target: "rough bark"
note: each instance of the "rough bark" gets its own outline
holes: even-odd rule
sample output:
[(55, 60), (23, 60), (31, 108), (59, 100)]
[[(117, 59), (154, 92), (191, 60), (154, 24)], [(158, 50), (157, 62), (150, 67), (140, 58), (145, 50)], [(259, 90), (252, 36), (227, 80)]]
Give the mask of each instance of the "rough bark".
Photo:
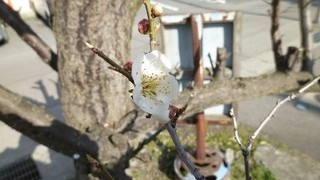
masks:
[(313, 39), (312, 32), (311, 10), (311, 0), (299, 0), (298, 2), (299, 16), (300, 26), (301, 42), (301, 46), (303, 49), (303, 53), (304, 67), (307, 68), (307, 66), (309, 62), (307, 62), (311, 60), (311, 52)]
[(217, 56), (216, 58), (217, 62), (214, 72), (214, 77), (216, 77), (218, 79), (223, 80), (225, 77), (226, 61), (228, 57), (227, 51), (226, 48), (217, 48)]
[(66, 126), (63, 122), (56, 120), (52, 115), (48, 114), (46, 110), (34, 104), (22, 97), (18, 95), (11, 92), (0, 85), (0, 120), (5, 123), (9, 126), (13, 128), (34, 140), (56, 151), (72, 157), (73, 154), (78, 153), (85, 153), (90, 155), (96, 158), (98, 157), (98, 147), (95, 141), (91, 140), (87, 135), (83, 134), (71, 127)]
[(280, 0), (273, 0), (271, 4), (272, 8), (271, 15), (271, 35), (272, 47), (274, 55), (275, 65), (276, 63), (276, 68), (278, 71), (282, 71), (286, 70), (287, 67), (283, 53), (281, 45), (282, 41), (281, 40), (281, 35), (279, 27), (280, 9)]
[(89, 131), (98, 126), (112, 127), (114, 123), (127, 113), (132, 106), (129, 97), (127, 80), (119, 74), (107, 69), (107, 65), (98, 57), (93, 54), (84, 44), (84, 41), (89, 41), (107, 54), (111, 58), (117, 60), (117, 63), (122, 64), (129, 59), (130, 45), (132, 25), (135, 15), (142, 2), (141, 0), (135, 0), (131, 1), (123, 0), (100, 0), (92, 1), (84, 0), (76, 1), (68, 0), (66, 1), (55, 1), (55, 6), (54, 29), (58, 46), (59, 66), (59, 73), (62, 86), (62, 103), (64, 115), (67, 123), (83, 131), (85, 130)]
[[(128, 160), (147, 142), (160, 132), (156, 131), (158, 124), (144, 118), (144, 114), (137, 117), (137, 113), (130, 113), (116, 125), (118, 131), (106, 130), (100, 126), (87, 134), (83, 134), (71, 127), (56, 120), (44, 110), (18, 95), (10, 92), (0, 86), (0, 120), (15, 129), (28, 136), (37, 142), (45, 145), (54, 150), (70, 156), (75, 153), (86, 154), (98, 159), (107, 165), (115, 177), (125, 177), (124, 170), (128, 164)], [(178, 98), (174, 104), (180, 105), (185, 103), (191, 93), (195, 94), (194, 100), (190, 104), (182, 118), (185, 118), (199, 112), (201, 112), (206, 108), (215, 105), (228, 103), (239, 100), (296, 90), (313, 78), (310, 73), (302, 72), (297, 73), (267, 75), (253, 78), (237, 79), (233, 79), (215, 82), (202, 87), (198, 87), (191, 91), (186, 91), (180, 94)], [(318, 83), (316, 91), (319, 91), (320, 87)], [(134, 123), (132, 119), (141, 119)]]
[[(98, 128), (90, 134), (90, 138), (76, 130), (56, 120), (43, 109), (35, 105), (18, 95), (11, 92), (0, 86), (0, 120), (4, 122), (11, 127), (30, 137), (36, 141), (64, 154), (71, 155), (77, 150), (90, 155), (95, 158), (106, 159), (111, 162), (109, 158), (113, 156), (113, 160), (121, 158), (121, 154), (113, 153), (112, 148), (128, 149), (120, 144), (127, 144), (131, 139), (119, 137), (127, 133), (129, 126), (133, 126), (133, 122), (129, 123), (129, 120), (137, 118), (136, 113), (129, 113), (127, 117), (122, 120), (117, 127), (117, 131), (106, 133), (103, 127)], [(305, 72), (299, 72), (297, 73), (280, 73), (250, 78), (239, 78), (220, 81), (190, 90), (186, 90), (180, 94), (173, 104), (177, 105), (181, 105), (185, 103), (189, 97), (191, 93), (194, 94), (194, 99), (189, 105), (182, 118), (190, 116), (196, 113), (201, 112), (206, 108), (216, 105), (273, 94), (277, 94), (296, 90), (313, 78), (312, 74)], [(309, 90), (313, 91), (319, 91), (320, 87), (319, 83)], [(92, 144), (94, 140), (99, 145), (105, 145), (105, 148), (100, 146), (96, 154), (97, 146)], [(136, 151), (134, 144), (131, 144), (131, 150)], [(69, 146), (69, 150), (64, 151), (65, 146)], [(97, 139), (95, 134), (101, 134)], [(145, 127), (145, 122), (140, 125)], [(157, 126), (156, 122), (151, 124)], [(126, 127), (122, 126), (126, 123)]]
[(0, 86), (0, 120), (12, 128), (31, 138), (35, 141), (48, 147), (51, 149), (71, 157), (75, 154), (84, 155), (86, 154), (108, 165), (116, 177), (124, 175), (124, 168), (118, 169), (112, 167), (124, 167), (129, 158), (133, 156), (130, 148), (128, 145), (129, 138), (123, 136), (111, 131), (106, 131), (104, 127), (98, 127), (89, 133), (82, 133), (74, 128), (65, 124), (61, 121), (57, 120), (44, 109), (32, 103), (28, 100)]
[(13, 10), (2, 0), (0, 0), (0, 18), (2, 19), (13, 28), (16, 32), (30, 47), (34, 49), (44, 62), (47, 64), (56, 71), (58, 70), (57, 67), (57, 56), (45, 42), (27, 25), (21, 18), (18, 13)]
[[(59, 63), (62, 88), (62, 102), (66, 120), (70, 125), (88, 133), (88, 137), (69, 127), (55, 120), (45, 112), (27, 102), (17, 95), (13, 95), (0, 87), (0, 120), (39, 142), (53, 149), (64, 152), (69, 155), (78, 150), (91, 155), (107, 163), (109, 168), (124, 170), (126, 161), (138, 147), (133, 148), (124, 132), (110, 130), (106, 131), (102, 125), (106, 125), (118, 127), (117, 121), (127, 113), (129, 109), (126, 105), (130, 100), (127, 94), (127, 82), (124, 77), (107, 69), (100, 59), (94, 56), (83, 44), (83, 40), (89, 40), (120, 63), (128, 59), (131, 30), (134, 14), (141, 1), (86, 1), (56, 1), (56, 22), (54, 26), (56, 31), (60, 61)], [(213, 105), (229, 103), (238, 100), (256, 97), (269, 94), (290, 91), (298, 88), (313, 77), (308, 73), (291, 73), (268, 75), (255, 78), (227, 80), (196, 88), (192, 91), (195, 95), (194, 101), (190, 105), (184, 117), (200, 112), (204, 109)], [(190, 90), (180, 95), (176, 103), (182, 105), (188, 98)]]
[(193, 101), (189, 104), (188, 108), (184, 114), (183, 114), (182, 118), (186, 118), (194, 114), (203, 110), (208, 107), (221, 104), (226, 104), (241, 100), (264, 96), (267, 95), (274, 94), (296, 90), (302, 85), (311, 80), (313, 77), (310, 73), (306, 72), (302, 72), (296, 73), (293, 72), (289, 73), (277, 73), (270, 75), (263, 75), (258, 77), (246, 78), (240, 78), (226, 79), (222, 81), (216, 81), (213, 83), (208, 84), (201, 87), (196, 87), (191, 91), (185, 91), (180, 94), (173, 104), (182, 106), (187, 100), (191, 94), (195, 95)]
[(291, 71), (296, 72), (300, 72), (302, 69), (303, 64), (302, 53), (303, 55), (303, 50), (300, 49), (302, 48), (292, 47), (294, 46), (289, 46), (287, 50), (286, 59), (288, 63), (288, 70)]

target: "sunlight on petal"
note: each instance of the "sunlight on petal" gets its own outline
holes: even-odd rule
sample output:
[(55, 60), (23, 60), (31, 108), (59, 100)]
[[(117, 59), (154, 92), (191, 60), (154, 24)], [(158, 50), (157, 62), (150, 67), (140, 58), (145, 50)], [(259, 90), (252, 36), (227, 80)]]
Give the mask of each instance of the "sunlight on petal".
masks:
[(165, 56), (158, 51), (153, 51), (150, 53), (144, 54), (133, 62), (132, 75), (135, 83), (135, 87), (133, 91), (133, 100), (136, 105), (146, 112), (154, 115), (154, 117), (162, 122), (169, 122), (169, 105), (171, 100), (177, 96), (178, 92), (178, 85), (177, 81), (173, 76), (169, 74), (169, 71), (160, 59), (169, 61)]
[(175, 98), (178, 94), (178, 83), (176, 79), (171, 75), (168, 75), (165, 81), (160, 81), (160, 83), (158, 87), (157, 88), (157, 92), (160, 92), (157, 94), (157, 98), (162, 101), (166, 103), (170, 103), (171, 100)]
[(136, 84), (140, 84), (141, 82), (141, 68), (144, 57), (145, 59), (144, 54), (142, 54), (140, 55), (135, 58), (134, 58), (132, 66), (132, 75), (133, 79)]

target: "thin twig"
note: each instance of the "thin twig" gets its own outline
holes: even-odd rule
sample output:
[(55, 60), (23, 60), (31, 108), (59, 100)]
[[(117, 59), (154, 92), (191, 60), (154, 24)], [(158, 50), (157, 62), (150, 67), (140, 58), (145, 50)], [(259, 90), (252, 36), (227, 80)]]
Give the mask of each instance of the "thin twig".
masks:
[(168, 131), (176, 147), (180, 158), (186, 165), (189, 168), (190, 172), (194, 175), (196, 179), (205, 179), (205, 178), (198, 170), (192, 162), (188, 157), (183, 147), (180, 142), (175, 130), (175, 123), (172, 121), (175, 121), (181, 116), (188, 106), (188, 105), (192, 100), (194, 96), (195, 95), (191, 94), (186, 104), (181, 108), (179, 110), (171, 120), (170, 122), (166, 123), (164, 127), (159, 130), (160, 131), (164, 130), (166, 128)]
[(184, 113), (188, 106), (191, 102), (193, 99), (194, 95), (192, 94), (190, 94), (190, 96), (188, 100), (183, 107), (178, 109), (175, 115), (171, 120), (171, 123), (175, 129), (175, 127), (176, 123), (180, 116)]
[(156, 34), (155, 29), (156, 31), (155, 26), (154, 18), (152, 16), (151, 9), (150, 0), (144, 0), (143, 3), (144, 3), (148, 18), (149, 22), (149, 30), (150, 46), (150, 51), (153, 51), (155, 48), (156, 43), (155, 36)]
[(317, 82), (320, 78), (320, 76), (319, 76), (313, 80), (305, 85), (305, 86), (300, 89), (297, 93), (293, 93), (288, 96), (288, 97), (282, 100), (277, 102), (277, 103), (270, 113), (269, 114), (261, 123), (257, 129), (250, 138), (249, 140), (248, 149), (250, 152), (253, 143), (255, 139), (260, 132), (266, 124), (274, 115), (277, 110), (286, 102), (294, 99), (299, 95), (305, 91)]
[(320, 76), (317, 77), (309, 83), (302, 87), (298, 92), (300, 94), (307, 90), (309, 88), (313, 85), (318, 81), (320, 80)]
[(175, 123), (178, 119), (183, 113), (187, 108), (189, 103), (191, 102), (194, 96), (191, 94), (186, 104), (181, 108), (179, 110), (171, 120), (170, 122), (165, 125), (165, 126), (169, 133), (176, 147), (180, 158), (186, 165), (189, 169), (191, 173), (195, 176), (196, 179), (205, 179), (205, 178), (198, 170), (192, 162), (188, 157), (185, 151), (180, 142), (175, 130)]
[(251, 180), (250, 172), (249, 159), (250, 151), (247, 149), (243, 149), (242, 152), (244, 158), (245, 172), (246, 180)]
[(289, 96), (281, 101), (278, 101), (275, 106), (269, 114), (261, 123), (257, 129), (252, 135), (249, 139), (248, 144), (246, 148), (244, 148), (243, 144), (242, 144), (238, 134), (238, 130), (237, 121), (233, 111), (233, 109), (231, 109), (230, 114), (233, 120), (234, 130), (234, 135), (236, 140), (239, 145), (242, 152), (244, 158), (245, 168), (245, 172), (246, 180), (251, 180), (250, 174), (249, 161), (249, 155), (253, 144), (255, 139), (266, 124), (274, 115), (277, 110), (286, 102), (292, 100), (303, 93), (304, 92), (309, 88), (320, 80), (320, 76), (318, 76), (310, 82), (298, 90), (298, 91), (299, 92), (290, 94)]
[(105, 165), (101, 164), (98, 160), (99, 164), (99, 166), (98, 166), (101, 170), (101, 171), (104, 176), (105, 177), (109, 180), (114, 180), (114, 178), (112, 176), (104, 166)]
[(176, 147), (178, 152), (178, 154), (180, 158), (185, 164), (189, 169), (190, 171), (194, 176), (197, 180), (202, 180), (206, 178), (199, 172), (199, 171), (188, 157), (186, 154), (186, 153), (180, 142), (175, 130), (170, 122), (166, 123), (165, 125)]
[(116, 69), (117, 71), (118, 72), (125, 76), (126, 77), (127, 77), (130, 82), (134, 84), (133, 78), (132, 78), (131, 74), (120, 66), (114, 61), (111, 59), (100, 50), (99, 49), (95, 47), (91, 44), (87, 42), (85, 42), (85, 45), (89, 48), (90, 48), (92, 52), (96, 54), (100, 57), (106, 62)]
[(236, 118), (234, 114), (233, 108), (231, 108), (230, 113), (231, 116), (233, 120), (234, 132), (234, 136), (236, 141), (239, 145), (241, 149), (242, 150), (244, 150), (245, 149), (242, 143), (238, 133), (238, 127)]
[(239, 146), (241, 150), (242, 154), (244, 158), (245, 172), (246, 180), (250, 180), (251, 179), (250, 174), (249, 158), (250, 151), (248, 150), (249, 149), (244, 147), (240, 139), (238, 132), (238, 127), (236, 118), (234, 114), (233, 107), (230, 111), (230, 114), (233, 120), (234, 131), (234, 135), (235, 139)]
[(90, 155), (86, 155), (86, 158), (89, 163), (97, 169), (100, 174), (101, 172), (101, 176), (102, 175), (104, 179), (109, 180), (114, 180), (114, 178), (112, 176), (100, 161), (91, 157)]

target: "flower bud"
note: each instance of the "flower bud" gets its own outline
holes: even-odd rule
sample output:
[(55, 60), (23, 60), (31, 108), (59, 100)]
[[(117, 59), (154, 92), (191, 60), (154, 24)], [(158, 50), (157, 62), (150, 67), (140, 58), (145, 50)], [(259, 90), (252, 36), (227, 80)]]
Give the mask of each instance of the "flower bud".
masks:
[(138, 31), (142, 34), (147, 34), (149, 30), (149, 21), (146, 19), (142, 19), (138, 24)]
[(175, 106), (173, 105), (169, 105), (169, 118), (172, 120), (176, 114), (179, 109)]
[(132, 69), (132, 63), (134, 62), (131, 61), (126, 62), (123, 66), (123, 69), (130, 73), (131, 73)]
[(158, 17), (162, 15), (163, 11), (162, 7), (157, 4), (156, 5), (152, 7), (151, 12), (153, 17)]

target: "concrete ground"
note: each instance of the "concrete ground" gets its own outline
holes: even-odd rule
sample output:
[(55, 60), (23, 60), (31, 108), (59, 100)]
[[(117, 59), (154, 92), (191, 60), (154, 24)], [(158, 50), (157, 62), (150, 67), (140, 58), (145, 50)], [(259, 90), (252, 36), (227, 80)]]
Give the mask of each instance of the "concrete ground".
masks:
[[(269, 31), (270, 27), (270, 19), (268, 13), (269, 6), (262, 1), (252, 0), (227, 0), (227, 4), (216, 4), (211, 1), (197, 0), (161, 0), (160, 2), (166, 5), (165, 12), (170, 13), (199, 12), (210, 12), (215, 9), (236, 10), (243, 11), (242, 41), (241, 72), (242, 77), (253, 76), (273, 72), (274, 68)], [(10, 42), (0, 47), (0, 84), (42, 106), (59, 119), (63, 120), (59, 99), (59, 86), (57, 74), (44, 64), (33, 50), (20, 39), (12, 29), (8, 27)], [(309, 93), (287, 104), (279, 110), (275, 117), (267, 126), (262, 133), (267, 135), (285, 144), (289, 147), (309, 156), (320, 162), (320, 139), (316, 137), (320, 136), (320, 97), (319, 93)], [(1, 167), (29, 154), (34, 158), (44, 179), (66, 179), (73, 176), (74, 172), (72, 160), (36, 143), (0, 122), (0, 167)], [(271, 96), (240, 102), (238, 119), (242, 123), (254, 128), (266, 115), (274, 105), (277, 99), (286, 96), (282, 94), (277, 96)], [(281, 31), (283, 35), (283, 49), (290, 45), (299, 46), (299, 30), (296, 5), (295, 1), (281, 1), (282, 5)], [(28, 18), (27, 23), (55, 50), (55, 41), (52, 32), (37, 20)], [(137, 33), (135, 24), (133, 31), (132, 50), (133, 57), (138, 52), (148, 49), (147, 37)], [(136, 21), (145, 16), (142, 10), (137, 15)], [(303, 104), (305, 109), (299, 110), (295, 107), (299, 104)], [(319, 46), (315, 40), (315, 47)]]
[[(9, 34), (9, 43), (6, 44), (0, 47), (0, 84), (5, 87), (27, 98), (33, 102), (45, 108), (59, 119), (63, 120), (59, 99), (59, 86), (57, 73), (53, 71), (46, 64), (42, 63), (38, 56), (25, 42), (20, 39), (12, 29), (8, 27), (7, 30)], [(40, 145), (27, 137), (12, 129), (0, 121), (0, 168), (20, 159), (30, 155), (35, 160), (43, 179), (67, 179), (74, 176), (73, 160), (53, 151), (42, 145)], [(39, 21), (35, 19), (28, 19), (27, 22), (38, 34), (48, 44), (55, 50), (55, 41), (52, 32)]]

